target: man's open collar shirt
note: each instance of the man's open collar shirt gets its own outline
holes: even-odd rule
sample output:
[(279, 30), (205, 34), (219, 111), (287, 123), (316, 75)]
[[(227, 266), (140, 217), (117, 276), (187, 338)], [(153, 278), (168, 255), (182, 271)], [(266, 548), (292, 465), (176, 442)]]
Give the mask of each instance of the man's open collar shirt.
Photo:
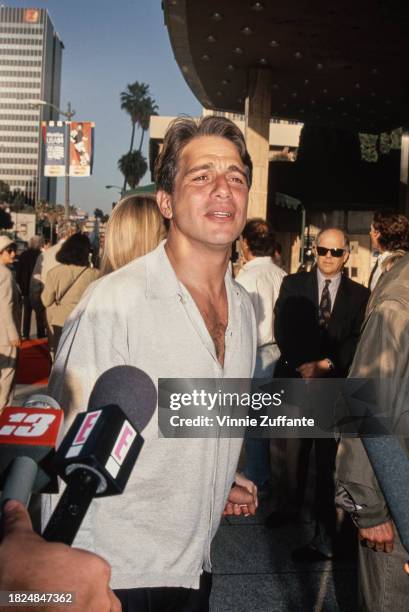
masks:
[[(95, 282), (66, 323), (48, 389), (64, 409), (68, 424), (78, 412), (85, 410), (94, 383), (103, 372), (116, 365), (133, 365), (147, 373), (157, 386), (158, 378), (251, 378), (254, 369), (256, 350), (256, 328), (253, 308), (247, 294), (232, 278), (228, 269), (225, 279), (229, 310), (224, 367), (218, 362), (213, 342), (196, 305), (186, 288), (178, 280), (166, 254), (163, 241), (152, 253)], [(157, 410), (143, 433), (145, 442), (125, 491), (122, 495), (93, 501), (74, 544), (94, 551), (107, 559), (113, 570), (113, 588), (158, 587), (176, 587), (197, 588), (202, 568), (210, 570), (210, 544), (218, 527), (237, 466), (242, 440), (231, 438), (199, 439), (158, 439)]]

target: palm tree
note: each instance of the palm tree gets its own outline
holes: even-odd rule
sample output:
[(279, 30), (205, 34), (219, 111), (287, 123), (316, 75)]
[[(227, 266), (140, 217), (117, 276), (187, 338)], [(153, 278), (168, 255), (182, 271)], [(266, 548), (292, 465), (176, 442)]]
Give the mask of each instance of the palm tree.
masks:
[(149, 94), (149, 85), (136, 81), (133, 83), (127, 85), (127, 89), (120, 94), (121, 105), (121, 109), (125, 110), (130, 116), (132, 125), (131, 141), (129, 151), (133, 150), (134, 141), (136, 126), (139, 125), (144, 130), (146, 130), (149, 124), (149, 116), (153, 114), (157, 114), (158, 107)]
[[(133, 150), (136, 128), (138, 124), (141, 129), (141, 137), (138, 150), (141, 151), (144, 134), (149, 126), (149, 119), (151, 115), (156, 115), (158, 108), (154, 100), (149, 94), (149, 85), (135, 81), (134, 83), (128, 84), (126, 90), (120, 93), (121, 109), (125, 110), (130, 115), (132, 126), (131, 139), (129, 153), (132, 153)], [(126, 188), (126, 177), (123, 188), (123, 193)]]
[(158, 107), (153, 99), (149, 95), (142, 103), (141, 113), (139, 123), (141, 130), (141, 136), (138, 150), (141, 151), (143, 142), (144, 134), (149, 128), (150, 116), (158, 114)]
[(118, 168), (124, 176), (125, 186), (127, 182), (133, 190), (136, 187), (147, 170), (148, 166), (146, 160), (140, 151), (133, 150), (123, 155), (118, 161)]

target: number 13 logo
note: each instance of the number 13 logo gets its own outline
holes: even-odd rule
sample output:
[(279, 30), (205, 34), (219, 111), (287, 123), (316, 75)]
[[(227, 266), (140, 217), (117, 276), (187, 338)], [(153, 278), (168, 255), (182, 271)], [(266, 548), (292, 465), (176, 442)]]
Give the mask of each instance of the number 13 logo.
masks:
[[(10, 415), (9, 424), (5, 425), (0, 428), (0, 436), (36, 437), (38, 437), (46, 433), (51, 424), (56, 419), (55, 415), (51, 414), (25, 413), (16, 413)], [(11, 423), (25, 423), (20, 425), (14, 425)]]

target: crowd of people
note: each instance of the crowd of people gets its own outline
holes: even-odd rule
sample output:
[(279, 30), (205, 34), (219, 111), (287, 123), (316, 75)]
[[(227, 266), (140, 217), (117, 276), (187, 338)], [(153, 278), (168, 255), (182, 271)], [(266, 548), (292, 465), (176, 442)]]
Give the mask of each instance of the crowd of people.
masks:
[[(271, 225), (263, 219), (245, 220), (253, 166), (241, 131), (227, 118), (210, 116), (197, 121), (182, 117), (171, 123), (155, 168), (156, 200), (129, 196), (116, 205), (108, 222), (100, 271), (90, 267), (90, 241), (70, 223), (60, 224), (58, 244), (40, 253), (41, 243), (33, 239), (16, 277), (21, 293), (9, 269), (17, 251), (12, 239), (0, 236), (0, 306), (7, 310), (5, 331), (0, 335), (1, 385), (0, 407), (10, 402), (13, 374), (20, 337), (28, 337), (31, 308), (35, 309), (40, 336), (44, 319), (54, 362), (48, 390), (64, 409), (68, 426), (78, 412), (84, 410), (96, 379), (114, 365), (134, 365), (146, 372), (157, 385), (158, 378), (288, 378), (299, 379), (363, 377), (391, 378), (389, 402), (402, 402), (400, 379), (409, 375), (409, 221), (401, 213), (377, 211), (369, 231), (378, 259), (366, 287), (348, 278), (344, 269), (350, 253), (349, 239), (342, 228), (322, 228), (315, 240), (313, 269), (287, 275), (277, 263), (278, 248)], [(111, 566), (113, 595), (104, 576), (105, 610), (116, 610), (120, 600), (123, 611), (202, 612), (208, 610), (212, 580), (210, 546), (223, 514), (254, 515), (260, 498), (272, 493), (271, 452), (278, 440), (248, 439), (240, 460), (242, 441), (234, 438), (158, 439), (157, 420), (153, 418), (144, 431), (145, 443), (124, 495), (94, 501), (74, 544), (102, 556)], [(404, 612), (409, 609), (409, 583), (403, 567), (407, 557), (360, 439), (330, 437), (285, 440), (286, 493), (266, 520), (271, 529), (300, 520), (304, 503), (309, 460), (313, 450), (315, 459), (314, 506), (315, 536), (292, 553), (296, 563), (308, 563), (337, 558), (339, 526), (335, 504), (350, 514), (359, 532), (359, 610)], [(232, 244), (240, 236), (240, 260), (233, 279), (230, 259)], [(26, 313), (22, 330), (18, 310), (22, 294)], [(39, 538), (33, 541), (33, 550), (46, 544)]]

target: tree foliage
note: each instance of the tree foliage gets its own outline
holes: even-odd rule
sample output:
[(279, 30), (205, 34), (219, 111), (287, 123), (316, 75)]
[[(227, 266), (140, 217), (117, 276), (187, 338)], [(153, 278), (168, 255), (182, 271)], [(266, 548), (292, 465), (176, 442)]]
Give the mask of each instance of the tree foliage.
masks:
[(147, 164), (146, 160), (140, 151), (134, 150), (123, 155), (118, 162), (118, 168), (124, 176), (126, 181), (133, 190), (137, 186), (147, 170)]
[[(144, 136), (149, 127), (150, 115), (157, 115), (158, 107), (155, 101), (151, 96), (149, 90), (149, 85), (135, 81), (134, 83), (128, 84), (126, 89), (120, 93), (121, 107), (130, 116), (132, 127), (130, 145), (128, 155), (130, 157), (122, 156), (118, 163), (121, 170), (125, 177), (123, 191), (125, 191), (127, 181), (132, 188), (134, 186), (126, 178), (127, 174), (122, 171), (121, 167), (125, 166), (129, 168), (140, 169), (143, 165), (141, 159), (142, 157), (146, 166), (145, 173), (147, 168), (147, 164), (145, 159), (141, 153)], [(134, 150), (135, 133), (138, 126), (140, 130), (140, 138), (138, 150)], [(135, 173), (133, 172), (127, 173), (135, 180), (137, 177), (137, 185), (143, 175), (139, 177), (139, 170)], [(139, 156), (135, 156), (134, 153), (139, 153)]]
[(9, 183), (3, 182), (5, 181), (0, 180), (0, 204), (1, 202), (5, 203), (9, 203), (10, 193), (10, 188), (8, 184)]
[(7, 230), (12, 228), (14, 224), (13, 224), (10, 213), (7, 212), (7, 211), (0, 207), (0, 230), (3, 229)]
[(144, 132), (149, 128), (149, 119), (151, 115), (157, 115), (158, 107), (154, 99), (150, 96), (149, 85), (135, 81), (134, 83), (128, 84), (126, 89), (120, 93), (121, 107), (130, 117), (132, 126), (131, 139), (129, 151), (133, 151), (135, 132), (137, 125), (141, 130), (141, 138), (139, 148), (141, 151)]
[(100, 219), (102, 220), (104, 216), (104, 212), (100, 209), (99, 208), (95, 208), (94, 211), (94, 216), (96, 219)]

